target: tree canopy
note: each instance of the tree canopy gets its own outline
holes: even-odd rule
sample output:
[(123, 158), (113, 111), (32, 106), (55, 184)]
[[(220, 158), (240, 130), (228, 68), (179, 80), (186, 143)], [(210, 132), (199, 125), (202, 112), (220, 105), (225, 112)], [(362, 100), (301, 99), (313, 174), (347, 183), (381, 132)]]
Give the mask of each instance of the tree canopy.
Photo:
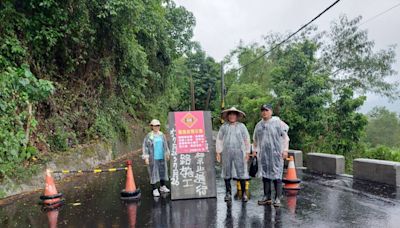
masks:
[(376, 107), (368, 113), (368, 124), (366, 128), (366, 132), (365, 141), (371, 145), (371, 146), (375, 146), (382, 145), (390, 147), (400, 147), (400, 118), (399, 114), (394, 112), (390, 112), (389, 110), (384, 107)]
[(246, 120), (250, 132), (260, 118), (259, 114), (254, 116), (255, 111), (259, 112), (259, 105), (263, 103), (274, 103), (274, 113), (280, 116), (290, 127), (289, 135), (292, 148), (301, 149), (306, 152), (313, 151), (342, 154), (347, 156), (358, 151), (368, 122), (366, 116), (358, 112), (367, 97), (362, 95), (366, 92), (374, 92), (395, 99), (398, 95), (397, 85), (384, 80), (394, 74), (393, 65), (395, 58), (393, 46), (383, 50), (375, 50), (373, 41), (368, 38), (368, 32), (358, 28), (361, 17), (350, 19), (342, 15), (338, 20), (333, 22), (329, 31), (320, 31), (315, 27), (308, 28), (301, 34), (255, 61), (251, 61), (273, 47), (282, 40), (282, 35), (272, 33), (265, 37), (265, 43), (253, 43), (246, 46), (242, 43), (225, 58), (225, 64), (231, 67), (226, 74), (227, 88), (227, 106), (235, 105), (251, 114)]
[[(219, 65), (203, 51), (199, 45), (192, 41), (195, 19), (192, 13), (168, 0), (68, 0), (64, 1), (46, 0), (5, 0), (0, 2), (0, 71), (1, 79), (0, 106), (0, 141), (0, 178), (10, 174), (18, 161), (33, 162), (32, 155), (38, 155), (36, 147), (43, 153), (62, 151), (74, 146), (100, 137), (105, 140), (124, 139), (131, 136), (128, 129), (133, 121), (137, 123), (146, 123), (153, 118), (159, 118), (165, 121), (168, 111), (188, 108), (190, 85), (190, 76), (194, 78), (197, 107), (213, 109), (216, 93), (215, 84), (218, 79)], [(26, 148), (34, 150), (26, 154)], [(29, 107), (32, 115), (27, 115)]]

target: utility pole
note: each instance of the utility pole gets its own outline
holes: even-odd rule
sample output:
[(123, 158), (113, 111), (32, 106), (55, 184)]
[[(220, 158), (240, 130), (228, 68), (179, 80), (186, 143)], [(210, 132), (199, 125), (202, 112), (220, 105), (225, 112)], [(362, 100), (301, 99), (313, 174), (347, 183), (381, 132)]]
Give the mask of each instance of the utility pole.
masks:
[(195, 111), (195, 97), (194, 84), (192, 74), (190, 74), (190, 79), (191, 95), (191, 111)]
[(203, 110), (208, 110), (211, 97), (211, 91), (212, 93), (211, 88), (212, 90), (211, 84), (210, 84), (208, 89), (207, 96), (205, 104), (205, 109)]
[[(224, 65), (222, 60), (221, 63), (221, 73), (220, 71), (221, 75), (221, 110), (222, 112), (225, 108), (225, 90), (224, 73)], [(221, 124), (225, 122), (224, 121), (222, 117), (222, 113), (221, 115)]]
[(221, 73), (220, 71), (221, 77), (221, 111), (225, 109), (225, 100), (224, 102), (225, 96), (225, 90), (224, 73), (224, 68), (222, 60), (221, 63)]

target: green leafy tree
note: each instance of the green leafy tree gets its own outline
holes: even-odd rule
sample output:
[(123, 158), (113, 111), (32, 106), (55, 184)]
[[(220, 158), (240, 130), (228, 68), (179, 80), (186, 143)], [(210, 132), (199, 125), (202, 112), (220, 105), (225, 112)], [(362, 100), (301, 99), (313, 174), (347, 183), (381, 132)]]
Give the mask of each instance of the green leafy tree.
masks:
[(400, 119), (398, 114), (394, 112), (391, 112), (384, 107), (376, 107), (368, 113), (368, 122), (366, 130), (365, 142), (369, 144), (374, 147), (379, 145), (383, 145), (389, 147), (400, 147)]
[[(186, 62), (186, 66), (188, 70), (189, 75), (188, 76), (193, 78), (194, 87), (195, 95), (196, 109), (201, 110), (207, 109), (208, 110), (213, 108), (209, 106), (212, 100), (216, 99), (216, 87), (218, 86), (217, 82), (220, 77), (220, 69), (219, 64), (216, 63), (214, 59), (206, 55), (206, 54), (199, 46), (195, 46), (194, 51), (188, 54)], [(191, 96), (188, 94), (188, 99)], [(191, 90), (185, 90), (189, 92)]]
[(268, 103), (272, 101), (272, 96), (268, 94), (263, 90), (261, 85), (257, 83), (246, 83), (242, 84), (233, 84), (228, 91), (226, 98), (226, 103), (229, 107), (234, 106), (240, 109), (246, 113), (245, 123), (249, 131), (252, 132), (257, 122), (261, 119), (260, 114), (260, 108), (262, 104)]
[(327, 126), (323, 135), (323, 143), (320, 147), (321, 151), (331, 153), (346, 155), (351, 155), (351, 153), (357, 151), (359, 145), (363, 135), (367, 121), (366, 116), (356, 111), (363, 105), (366, 98), (365, 96), (354, 98), (354, 91), (350, 88), (343, 88), (339, 93), (338, 99), (330, 105)]
[(272, 71), (272, 76), (273, 88), (276, 95), (276, 104), (281, 106), (279, 113), (282, 119), (290, 125), (289, 135), (291, 139), (291, 146), (295, 148), (307, 148), (309, 144), (313, 144), (323, 132), (326, 121), (326, 106), (331, 98), (330, 86), (327, 74), (319, 73), (314, 73), (317, 66), (317, 61), (316, 57), (317, 47), (316, 43), (309, 40), (305, 40), (297, 43), (290, 44), (274, 53), (273, 57), (277, 63)]
[(379, 145), (375, 147), (366, 148), (366, 149), (362, 154), (363, 157), (365, 157), (373, 159), (385, 160), (394, 161), (400, 162), (400, 149), (398, 148), (391, 148), (387, 146), (381, 145)]
[[(366, 117), (357, 112), (365, 100), (364, 96), (355, 97), (353, 93), (375, 92), (392, 98), (396, 98), (396, 84), (390, 84), (384, 80), (395, 73), (392, 67), (394, 56), (393, 48), (375, 51), (373, 41), (369, 40), (367, 32), (358, 29), (360, 18), (349, 20), (343, 15), (338, 22), (334, 22), (329, 32), (316, 33), (318, 28), (311, 28), (268, 54), (254, 61), (251, 60), (268, 50), (281, 40), (282, 36), (278, 34), (271, 34), (265, 37), (266, 45), (254, 44), (245, 46), (241, 45), (225, 58), (226, 65), (234, 67), (226, 73), (229, 99), (234, 98), (234, 93), (238, 92), (236, 88), (246, 88), (247, 82), (258, 82), (267, 96), (271, 96), (275, 107), (275, 113), (288, 123), (290, 128), (291, 147), (302, 149), (306, 152), (311, 151), (319, 151), (343, 154), (349, 157), (360, 151), (361, 141), (366, 123)], [(237, 99), (241, 102), (233, 100), (229, 101), (244, 106), (257, 98), (243, 94)], [(231, 92), (232, 87), (236, 90)]]
[(179, 58), (182, 54), (190, 52), (193, 45), (191, 39), (193, 36), (193, 28), (196, 24), (195, 19), (192, 13), (188, 11), (182, 6), (178, 6), (172, 1), (167, 1), (166, 10), (166, 17), (168, 25), (168, 30), (167, 34), (171, 39), (174, 43), (175, 48), (174, 50)]
[(231, 62), (237, 60), (238, 64), (242, 66), (254, 60), (254, 62), (246, 67), (238, 71), (235, 67), (226, 73), (226, 87), (229, 88), (232, 83), (253, 83), (255, 82), (261, 85), (264, 90), (270, 91), (271, 87), (271, 71), (273, 63), (269, 57), (258, 58), (255, 62), (254, 59), (258, 57), (265, 51), (265, 47), (261, 46), (256, 43), (246, 46), (241, 42), (237, 48), (232, 51), (229, 55), (224, 58), (224, 62), (229, 66)]
[[(182, 95), (185, 91), (179, 83), (188, 80), (180, 75), (182, 65), (186, 68), (187, 56), (193, 49), (192, 39), (195, 22), (193, 15), (183, 7), (177, 6), (173, 1), (155, 0), (148, 1), (138, 0), (70, 0), (63, 1), (47, 0), (7, 0), (0, 2), (0, 75), (20, 75), (20, 73), (10, 73), (8, 69), (20, 69), (22, 64), (26, 64), (32, 73), (40, 80), (50, 80), (55, 88), (54, 95), (31, 103), (34, 107), (39, 133), (31, 135), (31, 141), (43, 151), (63, 151), (75, 144), (89, 142), (100, 137), (107, 140), (118, 138), (123, 140), (128, 138), (130, 122), (147, 122), (151, 115), (158, 113), (165, 116), (169, 110), (177, 109), (188, 98)], [(213, 86), (214, 78), (202, 81), (202, 73), (211, 78), (215, 62), (203, 56), (202, 70), (197, 72), (199, 87), (205, 90), (203, 83)], [(4, 136), (4, 140), (20, 140), (20, 137), (12, 138), (20, 131), (17, 127), (14, 132)], [(3, 124), (13, 125), (13, 119), (11, 111), (3, 118)], [(1, 103), (6, 106), (14, 103), (10, 100)], [(0, 151), (6, 151), (7, 145), (0, 145)], [(7, 81), (9, 87), (18, 80)], [(211, 90), (211, 101), (215, 96), (215, 91)], [(25, 110), (25, 105), (20, 109)], [(33, 96), (28, 98), (37, 99)]]
[(36, 149), (30, 147), (30, 134), (35, 132), (37, 125), (37, 121), (35, 117), (34, 112), (37, 103), (45, 99), (53, 93), (54, 89), (52, 83), (46, 80), (37, 79), (31, 72), (27, 66), (23, 66), (19, 68), (10, 67), (0, 74), (0, 162), (0, 179), (13, 171), (13, 167), (9, 164), (14, 164), (25, 160), (36, 154)]
[(349, 20), (344, 14), (338, 20), (333, 22), (329, 31), (324, 33), (327, 36), (322, 36), (321, 56), (320, 60), (321, 64), (321, 68), (329, 72), (332, 80), (334, 88), (339, 90), (344, 87), (350, 87), (357, 92), (365, 93), (366, 91), (377, 93), (393, 99), (399, 98), (398, 84), (384, 80), (388, 77), (395, 73), (391, 65), (395, 62), (395, 53), (394, 46), (382, 50), (374, 51), (375, 42), (369, 39), (367, 30), (362, 30), (358, 27), (362, 18), (361, 16)]

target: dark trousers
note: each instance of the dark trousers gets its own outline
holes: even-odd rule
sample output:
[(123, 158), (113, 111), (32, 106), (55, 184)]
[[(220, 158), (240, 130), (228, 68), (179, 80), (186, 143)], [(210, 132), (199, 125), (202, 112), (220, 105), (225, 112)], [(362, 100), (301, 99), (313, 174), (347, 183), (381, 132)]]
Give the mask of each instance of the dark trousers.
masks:
[[(160, 182), (160, 186), (165, 186), (165, 180), (162, 180), (161, 178)], [(157, 189), (157, 184), (151, 184), (153, 190)]]
[[(225, 182), (226, 192), (227, 193), (231, 194), (231, 179), (224, 179)], [(241, 179), (237, 181), (241, 182), (240, 183), (243, 196), (244, 195), (246, 194), (246, 180), (242, 179)]]
[(282, 181), (281, 179), (277, 179), (273, 180), (267, 178), (263, 178), (263, 180), (264, 194), (267, 199), (271, 199), (271, 182), (273, 182), (275, 191), (275, 199), (280, 199), (282, 195)]

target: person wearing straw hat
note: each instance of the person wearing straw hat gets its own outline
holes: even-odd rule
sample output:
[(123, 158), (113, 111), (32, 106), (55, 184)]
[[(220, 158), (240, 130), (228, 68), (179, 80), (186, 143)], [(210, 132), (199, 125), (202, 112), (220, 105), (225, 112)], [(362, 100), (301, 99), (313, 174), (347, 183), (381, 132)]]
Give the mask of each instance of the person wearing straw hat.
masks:
[[(272, 105), (268, 104), (263, 104), (260, 109), (262, 118), (255, 127), (253, 137), (253, 152), (257, 153), (259, 164), (259, 171), (262, 177), (263, 182), (264, 194), (263, 198), (257, 202), (260, 205), (270, 205), (272, 204), (278, 208), (280, 205), (280, 200), (282, 196), (282, 180), (284, 161), (288, 154), (289, 141), (288, 132), (289, 128), (288, 125), (279, 118), (273, 115)], [(271, 181), (273, 182), (275, 190), (275, 198), (273, 202), (271, 196)]]
[(242, 201), (247, 202), (248, 200), (245, 188), (246, 183), (245, 180), (249, 178), (247, 164), (250, 154), (250, 137), (247, 128), (243, 123), (239, 122), (245, 117), (245, 113), (233, 107), (222, 112), (225, 123), (220, 128), (217, 136), (216, 145), (216, 158), (218, 162), (222, 162), (222, 176), (225, 180), (226, 192), (225, 201), (229, 203), (232, 199), (231, 192), (231, 179), (235, 178), (240, 181), (242, 192)]
[[(153, 119), (150, 124), (152, 131), (146, 135), (143, 144), (143, 153), (142, 157), (148, 167), (147, 167), (149, 175), (150, 181), (153, 191), (153, 196), (158, 197), (160, 196), (160, 192), (162, 193), (166, 193), (170, 192), (165, 183), (168, 179), (168, 171), (167, 164), (166, 160), (169, 160), (169, 156), (170, 154), (166, 137), (160, 130), (160, 121), (156, 119)], [(158, 190), (157, 185), (160, 181), (160, 187)]]

